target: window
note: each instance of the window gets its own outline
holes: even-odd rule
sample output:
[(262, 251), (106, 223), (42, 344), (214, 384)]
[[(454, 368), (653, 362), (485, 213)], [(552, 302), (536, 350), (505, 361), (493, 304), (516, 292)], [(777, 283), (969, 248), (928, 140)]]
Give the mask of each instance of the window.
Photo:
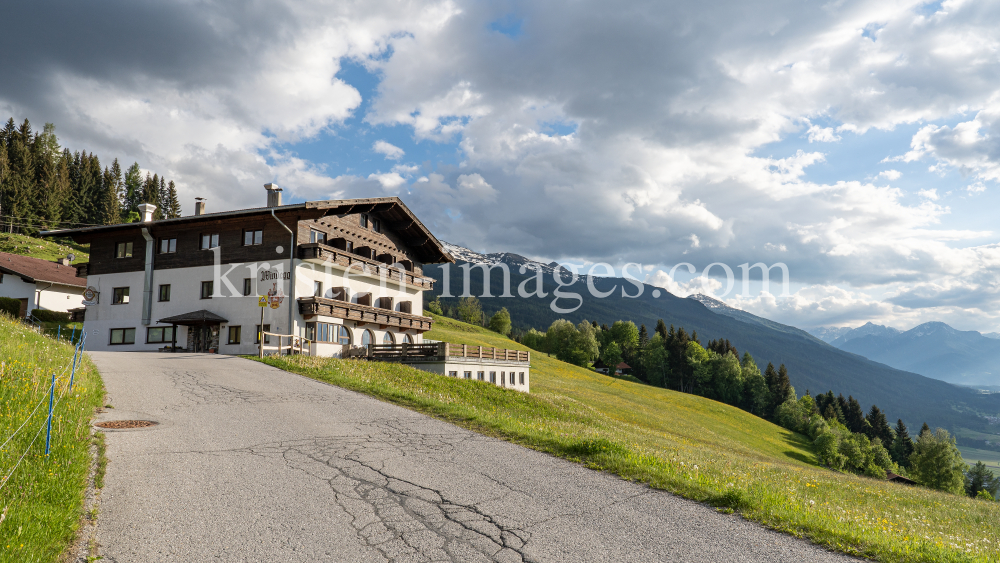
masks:
[(159, 287), (159, 293), (158, 300), (161, 302), (166, 302), (170, 301), (170, 291), (171, 287), (170, 284), (161, 284)]
[(484, 381), (485, 379), (485, 372), (481, 371), (480, 370), (477, 374), (477, 379), (481, 381)]
[(201, 237), (201, 249), (210, 249), (215, 248), (219, 246), (219, 234), (203, 234)]
[(374, 338), (372, 333), (370, 330), (366, 330), (362, 333), (361, 346), (367, 346), (373, 344)]
[[(262, 245), (262, 230), (244, 230), (244, 246)], [(218, 245), (216, 240), (215, 246)]]
[(148, 327), (146, 341), (148, 343), (172, 343), (173, 339), (173, 327)]
[(449, 377), (456, 377), (457, 379), (458, 372), (456, 371), (449, 371), (448, 373)]
[[(259, 344), (260, 340), (261, 332), (270, 332), (270, 324), (265, 324), (263, 325), (256, 325), (256, 329), (255, 344)], [(270, 344), (270, 336), (264, 335), (264, 344)]]
[(327, 240), (327, 233), (315, 230), (310, 230), (310, 243), (317, 243), (326, 244)]
[(159, 242), (159, 253), (161, 254), (176, 253), (176, 248), (177, 238), (162, 238)]
[(133, 258), (133, 242), (120, 242), (116, 244), (116, 252), (115, 257), (120, 259), (123, 258)]
[(381, 233), (381, 223), (379, 219), (372, 219), (371, 222), (372, 229), (376, 232)]
[(345, 244), (345, 248), (346, 252), (348, 252), (353, 253), (354, 249), (353, 242), (351, 241), (346, 241)]
[(524, 372), (520, 372), (519, 375), (519, 383), (520, 385), (524, 385), (525, 383), (525, 376)]
[(515, 372), (510, 372), (510, 376), (509, 381), (510, 385), (514, 385), (516, 384), (515, 379)]
[(390, 345), (395, 344), (395, 340), (393, 334), (389, 332), (386, 332), (383, 337), (383, 344)]
[(243, 296), (249, 296), (253, 294), (252, 283), (252, 278), (243, 278)]
[(490, 372), (489, 381), (491, 383), (496, 383), (496, 372), (492, 371)]
[(3, 274), (4, 273), (0, 272), (0, 283), (3, 283)]
[(228, 331), (228, 344), (240, 344), (241, 336), (241, 326), (229, 326)]
[(213, 281), (203, 281), (201, 284), (201, 299), (208, 299), (212, 298), (214, 285)]
[(337, 343), (344, 345), (351, 345), (351, 336), (349, 331), (346, 326), (340, 325), (333, 325), (337, 327)]
[(120, 304), (129, 304), (129, 287), (120, 287), (118, 288), (113, 288), (113, 298), (112, 303), (113, 305)]
[(464, 373), (464, 379), (471, 379), (472, 375), (472, 373), (471, 371), (467, 371), (465, 372)]
[(363, 228), (368, 228), (368, 215), (366, 214), (360, 214), (360, 226)]
[(318, 281), (314, 281), (314, 290), (313, 295), (317, 297), (322, 297), (323, 295), (323, 286), (322, 282)]
[(110, 334), (110, 345), (135, 344), (135, 328), (121, 328), (119, 329), (111, 329)]
[(404, 343), (409, 344), (413, 344), (413, 340), (411, 336), (412, 335), (406, 334), (404, 336)]

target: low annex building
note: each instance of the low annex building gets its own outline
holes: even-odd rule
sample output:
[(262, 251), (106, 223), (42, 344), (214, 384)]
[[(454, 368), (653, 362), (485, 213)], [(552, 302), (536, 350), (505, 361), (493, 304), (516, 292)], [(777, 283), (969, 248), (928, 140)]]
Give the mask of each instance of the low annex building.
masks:
[[(423, 265), (455, 261), (431, 233), (397, 197), (318, 201), (281, 205), (281, 188), (267, 184), (267, 207), (206, 214), (204, 202), (199, 201), (192, 216), (154, 221), (155, 205), (142, 204), (140, 222), (43, 232), (43, 236), (71, 237), (79, 244), (90, 244), (90, 262), (75, 266), (76, 283), (86, 287), (85, 315), (88, 349), (142, 351), (166, 350), (249, 355), (278, 350), (276, 335), (259, 340), (260, 332), (294, 336), (304, 347), (301, 352), (323, 356), (368, 356), (351, 352), (378, 347), (418, 348), (434, 320), (423, 315), (423, 292), (433, 288), (434, 279), (423, 275)], [(443, 373), (430, 361), (415, 367)], [(521, 365), (527, 379), (527, 361)]]
[(82, 306), (85, 280), (77, 277), (77, 270), (69, 265), (70, 260), (65, 258), (55, 262), (41, 259), (0, 252), (0, 296), (19, 300), (21, 304), (20, 317), (26, 316), (31, 310), (38, 309), (65, 312)]

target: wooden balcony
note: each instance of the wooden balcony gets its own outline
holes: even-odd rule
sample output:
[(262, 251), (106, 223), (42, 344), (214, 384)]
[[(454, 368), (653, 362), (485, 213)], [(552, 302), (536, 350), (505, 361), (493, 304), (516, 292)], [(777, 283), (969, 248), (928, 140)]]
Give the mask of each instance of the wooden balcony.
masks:
[(431, 318), (354, 303), (327, 298), (317, 297), (298, 298), (300, 313), (308, 320), (316, 316), (324, 316), (353, 321), (359, 326), (370, 324), (377, 325), (381, 328), (395, 328), (401, 330), (413, 330), (421, 333), (430, 330), (433, 322)]
[(434, 279), (415, 274), (398, 268), (393, 268), (386, 264), (377, 260), (366, 258), (350, 252), (319, 243), (298, 244), (299, 259), (313, 263), (335, 265), (346, 269), (350, 268), (351, 275), (365, 275), (377, 278), (384, 277), (389, 281), (402, 282), (406, 285), (424, 290), (433, 289)]
[(509, 363), (513, 362), (530, 363), (530, 352), (524, 351), (438, 342), (439, 343), (375, 345), (355, 349), (350, 352), (351, 356), (383, 361), (404, 362), (424, 361), (435, 362), (455, 361), (464, 362), (476, 362), (480, 361)]

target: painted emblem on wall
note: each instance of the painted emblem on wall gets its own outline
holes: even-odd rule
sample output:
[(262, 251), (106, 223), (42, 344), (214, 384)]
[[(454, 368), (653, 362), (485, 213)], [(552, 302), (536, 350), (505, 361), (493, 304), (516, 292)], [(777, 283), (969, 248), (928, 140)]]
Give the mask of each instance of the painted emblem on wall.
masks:
[(84, 290), (83, 295), (83, 305), (94, 305), (98, 304), (99, 300), (99, 292), (95, 287), (89, 286)]
[(282, 302), (283, 302), (284, 296), (281, 291), (277, 287), (277, 283), (274, 283), (272, 289), (268, 291), (267, 295), (271, 309), (278, 309)]

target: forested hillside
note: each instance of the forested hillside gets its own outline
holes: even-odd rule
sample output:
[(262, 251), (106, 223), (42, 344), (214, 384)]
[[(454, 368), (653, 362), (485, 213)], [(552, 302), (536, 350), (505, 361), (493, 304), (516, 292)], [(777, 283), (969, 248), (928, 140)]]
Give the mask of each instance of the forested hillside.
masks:
[(136, 217), (138, 205), (145, 202), (157, 205), (156, 218), (180, 217), (181, 211), (174, 182), (155, 174), (143, 174), (137, 162), (124, 169), (117, 159), (103, 167), (97, 156), (84, 150), (74, 151), (60, 146), (53, 124), (47, 122), (41, 132), (34, 132), (27, 119), (19, 127), (11, 117), (0, 132), (0, 231), (29, 234), (51, 228), (121, 223), (130, 221)]
[[(610, 325), (619, 320), (631, 321), (652, 331), (659, 319), (670, 325), (696, 332), (702, 341), (725, 339), (742, 352), (749, 352), (759, 365), (786, 365), (791, 382), (799, 393), (809, 391), (814, 395), (831, 390), (837, 395), (861, 397), (900, 418), (909, 426), (919, 427), (923, 422), (957, 431), (962, 428), (990, 431), (989, 422), (983, 415), (997, 416), (1000, 411), (1000, 395), (984, 395), (941, 381), (899, 370), (838, 349), (801, 330), (769, 321), (752, 323), (714, 312), (695, 299), (679, 298), (659, 288), (659, 297), (653, 297), (654, 286), (645, 286), (641, 295), (633, 298), (621, 296), (622, 287), (632, 296), (638, 291), (630, 281), (619, 278), (594, 279), (594, 288), (603, 293), (618, 288), (605, 299), (592, 297), (584, 279), (562, 288), (561, 292), (580, 294), (581, 304), (574, 298), (559, 299), (558, 306), (570, 308), (580, 304), (579, 309), (561, 315), (552, 309), (553, 293), (558, 287), (551, 276), (546, 276), (543, 287), (546, 297), (503, 297), (503, 275), (496, 269), (490, 279), (490, 297), (484, 297), (482, 272), (476, 268), (470, 278), (470, 292), (478, 297), (487, 314), (507, 307), (514, 327), (533, 327), (544, 331), (556, 320), (562, 318), (575, 324), (585, 320)], [(526, 290), (534, 291), (534, 276), (518, 274), (517, 268), (511, 268), (510, 284), (512, 295), (517, 295), (519, 285), (527, 281)], [(450, 267), (449, 285), (452, 294), (458, 296), (463, 290), (462, 270), (457, 264)], [(444, 288), (442, 267), (435, 265), (424, 268), (426, 273), (436, 278), (434, 293), (440, 294)], [(455, 307), (459, 299), (444, 297), (441, 303)]]

